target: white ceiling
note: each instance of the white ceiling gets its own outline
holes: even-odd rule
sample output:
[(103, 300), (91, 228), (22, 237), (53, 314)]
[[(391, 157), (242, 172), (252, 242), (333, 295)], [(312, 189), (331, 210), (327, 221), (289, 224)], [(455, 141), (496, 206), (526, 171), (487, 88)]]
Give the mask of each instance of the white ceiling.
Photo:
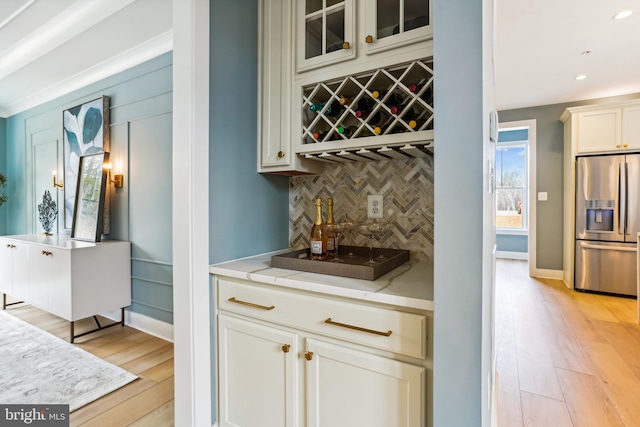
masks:
[(124, 70), (171, 50), (173, 45), (172, 24), (172, 0), (0, 0), (0, 117), (7, 117)]
[[(640, 0), (496, 0), (495, 64), (496, 68), (496, 101), (499, 110), (518, 108), (640, 92)], [(0, 117), (7, 117), (124, 70), (172, 49), (172, 0), (0, 0)], [(636, 12), (628, 18), (618, 21), (611, 19), (614, 14), (626, 8)], [(575, 81), (578, 74), (588, 75), (585, 80)]]

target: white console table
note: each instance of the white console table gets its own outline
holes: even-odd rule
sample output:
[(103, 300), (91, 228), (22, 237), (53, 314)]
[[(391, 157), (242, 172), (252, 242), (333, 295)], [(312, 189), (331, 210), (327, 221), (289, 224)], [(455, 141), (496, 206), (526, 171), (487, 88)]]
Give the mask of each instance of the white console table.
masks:
[[(124, 325), (124, 307), (131, 305), (131, 251), (129, 242), (121, 241), (106, 241), (95, 243), (73, 240), (67, 235), (26, 235), (0, 236), (0, 290), (3, 294), (3, 309), (7, 308), (6, 295), (10, 295), (58, 316), (70, 322), (70, 342), (80, 336), (117, 324)], [(97, 329), (78, 335), (74, 334), (74, 321), (94, 316), (97, 325)], [(103, 327), (99, 324), (96, 314), (121, 309), (121, 321)]]

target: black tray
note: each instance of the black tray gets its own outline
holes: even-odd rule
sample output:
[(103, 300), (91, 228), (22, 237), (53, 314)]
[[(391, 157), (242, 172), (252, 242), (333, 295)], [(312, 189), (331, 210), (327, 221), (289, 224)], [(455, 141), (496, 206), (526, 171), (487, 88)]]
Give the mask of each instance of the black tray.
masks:
[[(272, 267), (353, 278), (369, 280), (374, 280), (408, 261), (410, 257), (408, 250), (385, 248), (374, 248), (373, 253), (374, 257), (379, 256), (381, 251), (387, 259), (372, 265), (364, 265), (369, 259), (369, 247), (354, 247), (340, 245), (339, 250), (339, 257), (345, 262), (332, 262), (333, 257), (329, 257), (321, 261), (309, 259), (310, 252), (308, 248), (272, 256), (271, 261)], [(351, 247), (355, 256), (351, 257), (347, 256)]]

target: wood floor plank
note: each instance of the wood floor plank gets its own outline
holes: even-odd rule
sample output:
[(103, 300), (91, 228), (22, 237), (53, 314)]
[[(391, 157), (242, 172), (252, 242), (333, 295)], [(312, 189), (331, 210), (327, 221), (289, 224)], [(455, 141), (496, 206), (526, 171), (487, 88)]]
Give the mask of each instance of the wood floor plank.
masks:
[(575, 372), (570, 370), (558, 369), (558, 377), (565, 396), (565, 402), (568, 408), (574, 426), (595, 427), (601, 427), (605, 426), (614, 427), (625, 427), (620, 419), (614, 406), (600, 385), (596, 376)]
[(601, 334), (606, 337), (607, 342), (614, 348), (616, 352), (634, 374), (639, 381), (640, 379), (640, 352), (637, 350), (640, 349), (640, 335), (635, 335), (629, 332), (623, 323), (614, 323), (594, 320), (592, 322)]
[(523, 413), (524, 427), (573, 427), (570, 415), (567, 407), (564, 401), (562, 401), (522, 391), (521, 394)]
[(171, 400), (140, 419), (130, 424), (128, 427), (159, 427), (157, 426), (169, 427), (174, 425), (174, 400)]
[(593, 320), (599, 320), (611, 322), (617, 322), (619, 321), (602, 303), (603, 296), (591, 293), (577, 292), (572, 292), (571, 295), (577, 302), (579, 307), (585, 314), (588, 319)]
[(105, 357), (106, 360), (119, 366), (150, 353), (158, 349), (167, 345), (167, 341), (155, 337), (153, 338), (133, 346), (125, 350), (109, 356)]
[(159, 364), (173, 358), (174, 351), (173, 344), (167, 343), (166, 345), (141, 357), (120, 365), (124, 369), (137, 375), (144, 371), (155, 367)]
[(585, 340), (599, 342), (607, 342), (597, 331), (582, 310), (575, 304), (573, 299), (565, 297), (558, 297), (556, 303), (563, 314), (575, 337), (581, 340)]
[(520, 402), (520, 385), (519, 385), (513, 316), (512, 297), (509, 291), (509, 284), (499, 281), (495, 284), (498, 289), (496, 293), (496, 303), (502, 308), (495, 313), (496, 342), (496, 380), (498, 384), (497, 393), (497, 403), (498, 407), (497, 418), (498, 426), (522, 427), (522, 412)]
[(174, 379), (172, 377), (158, 384), (153, 386), (128, 400), (112, 408), (83, 424), (82, 427), (126, 426), (140, 419), (158, 408), (158, 401), (163, 405), (172, 400), (174, 395)]
[(116, 407), (157, 384), (155, 381), (142, 377), (113, 392), (76, 410), (70, 414), (70, 422), (71, 426), (78, 426), (87, 422), (103, 413)]
[(582, 341), (582, 344), (587, 354), (593, 362), (598, 375), (602, 379), (603, 387), (616, 409), (619, 416), (626, 426), (640, 426), (640, 405), (638, 405), (637, 396), (640, 396), (640, 383), (621, 357), (617, 353), (615, 349), (609, 344), (589, 341)]
[(160, 382), (172, 376), (174, 372), (174, 361), (173, 357), (159, 364), (144, 371), (139, 373), (140, 376), (151, 379), (157, 382)]

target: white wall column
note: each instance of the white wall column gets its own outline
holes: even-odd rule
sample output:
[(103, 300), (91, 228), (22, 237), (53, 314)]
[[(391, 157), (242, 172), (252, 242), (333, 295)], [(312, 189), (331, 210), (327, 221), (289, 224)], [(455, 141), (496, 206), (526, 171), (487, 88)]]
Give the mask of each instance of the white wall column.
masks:
[(210, 308), (209, 267), (209, 164), (209, 0), (173, 0), (173, 7), (173, 169), (173, 249), (174, 283), (173, 287), (175, 372), (175, 414), (176, 426), (211, 426), (211, 358), (209, 325)]

